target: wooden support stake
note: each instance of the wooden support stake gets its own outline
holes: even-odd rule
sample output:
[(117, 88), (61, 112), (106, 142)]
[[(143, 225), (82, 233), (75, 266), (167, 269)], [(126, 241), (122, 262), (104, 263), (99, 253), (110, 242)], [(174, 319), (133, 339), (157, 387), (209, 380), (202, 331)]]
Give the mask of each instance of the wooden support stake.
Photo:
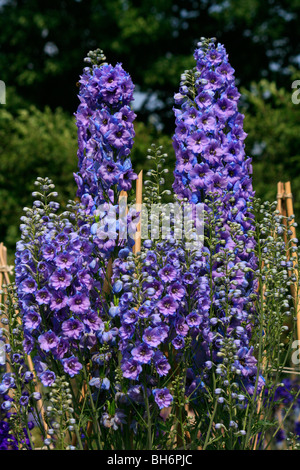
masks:
[[(293, 205), (293, 198), (291, 190), (291, 184), (289, 181), (285, 183), (279, 182), (277, 187), (278, 189), (277, 199), (278, 201), (277, 208), (280, 214), (286, 218), (291, 218), (291, 216), (294, 216)], [(300, 341), (300, 313), (299, 290), (299, 284), (298, 265), (298, 256), (296, 251), (292, 253), (293, 260), (293, 264), (295, 269), (296, 280), (291, 286), (291, 292), (296, 306), (297, 328), (297, 337)], [(288, 222), (285, 218), (284, 221), (285, 227), (290, 229), (292, 233), (292, 237), (285, 237), (286, 244), (290, 242), (290, 239), (296, 238), (296, 230), (294, 226), (291, 225), (294, 223), (294, 217)], [(297, 246), (295, 242), (291, 242), (291, 246)], [(287, 257), (289, 257), (288, 248), (287, 246)]]
[[(0, 289), (2, 290), (3, 283), (4, 284), (9, 284), (9, 280), (7, 266), (7, 252), (6, 248), (1, 241), (0, 246)], [(0, 293), (0, 303), (5, 303), (6, 297), (5, 293)], [(9, 374), (11, 372), (11, 368), (9, 362), (7, 362), (6, 365), (6, 370)], [(5, 329), (8, 334), (9, 332), (9, 326), (6, 324), (4, 324), (4, 329)]]
[[(298, 260), (298, 256), (296, 251), (292, 253), (294, 269), (296, 278), (295, 282), (291, 286), (291, 290), (294, 300), (296, 308), (297, 328), (297, 337), (300, 341), (300, 313), (299, 290), (299, 281)], [(293, 205), (293, 198), (291, 190), (291, 186), (290, 182), (285, 182), (285, 192), (286, 212), (286, 216), (291, 218), (289, 222), (289, 227), (292, 232), (292, 239), (296, 238), (296, 230), (294, 226), (291, 225), (294, 223), (294, 218), (290, 217), (294, 216)], [(294, 242), (291, 242), (292, 246), (296, 247), (298, 245)]]

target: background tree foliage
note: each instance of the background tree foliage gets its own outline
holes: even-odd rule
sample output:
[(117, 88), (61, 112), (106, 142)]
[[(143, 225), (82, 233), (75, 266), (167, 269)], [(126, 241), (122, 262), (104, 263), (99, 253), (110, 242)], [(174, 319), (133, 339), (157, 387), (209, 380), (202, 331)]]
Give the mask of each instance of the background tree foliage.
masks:
[(48, 176), (55, 181), (60, 198), (60, 202), (65, 203), (75, 194), (76, 190), (73, 174), (77, 169), (76, 156), (76, 131), (73, 119), (59, 108), (54, 111), (47, 107), (42, 111), (38, 110), (33, 104), (26, 108), (20, 109), (15, 115), (1, 108), (0, 119), (0, 139), (1, 143), (0, 152), (1, 169), (0, 176), (0, 237), (11, 248), (19, 236), (18, 226), (23, 207), (31, 203), (31, 194), (34, 188), (33, 183), (38, 176)]
[(169, 168), (173, 171), (174, 159), (171, 138), (174, 130), (173, 95), (178, 89), (181, 72), (194, 66), (193, 53), (196, 44), (201, 36), (215, 37), (226, 46), (243, 98), (242, 107), (246, 114), (245, 124), (248, 135), (246, 142), (248, 154), (253, 157), (255, 190), (259, 196), (275, 199), (277, 179), (291, 179), (296, 208), (300, 209), (300, 178), (296, 173), (299, 166), (299, 107), (291, 102), (291, 82), (297, 77), (300, 60), (299, 25), (300, 0), (211, 0), (138, 0), (7, 0), (0, 0), (0, 78), (8, 85), (7, 104), (0, 107), (0, 238), (12, 249), (17, 238), (20, 208), (30, 203), (34, 180), (37, 175), (53, 177), (63, 200), (74, 197), (75, 186), (72, 175), (77, 166), (76, 145), (76, 127), (73, 114), (78, 104), (76, 83), (83, 66), (83, 59), (90, 49), (102, 47), (110, 63), (122, 62), (136, 84), (136, 138), (132, 158), (136, 169), (145, 168), (147, 149), (153, 141), (163, 144), (169, 155)]

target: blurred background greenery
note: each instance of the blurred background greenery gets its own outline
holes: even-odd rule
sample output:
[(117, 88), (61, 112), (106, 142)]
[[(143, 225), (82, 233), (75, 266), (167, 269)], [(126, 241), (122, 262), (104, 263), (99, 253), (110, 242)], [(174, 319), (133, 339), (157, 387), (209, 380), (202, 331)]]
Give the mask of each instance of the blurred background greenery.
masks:
[(232, 65), (235, 69), (237, 84), (242, 95), (240, 109), (245, 115), (246, 153), (253, 158), (253, 182), (257, 195), (263, 199), (276, 200), (276, 182), (291, 180), (296, 218), (300, 222), (300, 105), (292, 103), (292, 82), (300, 78), (299, 14), (300, 0), (175, 0), (63, 0), (0, 0), (0, 79), (6, 83), (6, 104), (0, 105), (0, 238), (12, 254), (19, 236), (19, 221), (23, 206), (31, 204), (34, 179), (38, 176), (48, 176), (53, 179), (63, 204), (75, 197), (76, 187), (72, 173), (77, 170), (77, 140), (74, 114), (78, 104), (76, 83), (84, 65), (83, 60), (89, 50), (99, 47), (103, 49), (109, 63), (121, 62), (132, 78), (136, 88), (134, 108), (137, 114), (135, 145), (132, 154), (133, 165), (137, 171), (147, 168), (147, 150), (152, 142), (161, 144), (169, 155), (168, 164), (170, 171), (168, 182), (171, 186), (175, 159), (172, 147), (172, 135), (174, 131), (173, 94), (178, 91), (180, 76), (183, 71), (194, 66), (193, 52), (201, 36), (214, 37), (225, 45)]

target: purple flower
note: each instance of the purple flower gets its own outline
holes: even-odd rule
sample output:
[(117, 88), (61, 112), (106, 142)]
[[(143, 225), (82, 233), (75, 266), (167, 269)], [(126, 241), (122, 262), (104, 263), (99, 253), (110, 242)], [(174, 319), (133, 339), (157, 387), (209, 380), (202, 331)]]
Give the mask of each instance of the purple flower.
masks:
[(149, 327), (145, 329), (145, 330), (142, 337), (143, 341), (148, 345), (152, 347), (156, 347), (163, 341), (161, 328), (157, 327)]
[(199, 130), (195, 130), (187, 139), (187, 149), (189, 149), (194, 153), (198, 154), (202, 152), (208, 144), (209, 143), (209, 139), (204, 132)]
[(161, 313), (166, 316), (170, 316), (174, 315), (178, 307), (178, 305), (177, 303), (172, 296), (168, 295), (166, 295), (160, 300), (159, 300), (157, 305)]
[(19, 402), (21, 406), (27, 406), (29, 402), (29, 396), (25, 395), (22, 395), (20, 398)]
[(81, 322), (77, 319), (72, 318), (62, 323), (62, 331), (63, 333), (67, 338), (78, 339), (80, 338), (83, 332), (84, 328)]
[(168, 388), (165, 388), (161, 389), (155, 389), (151, 392), (153, 393), (156, 404), (158, 405), (160, 409), (165, 408), (171, 406), (171, 405), (173, 401), (173, 397), (170, 392)]
[(47, 370), (45, 371), (39, 375), (39, 378), (44, 386), (47, 387), (51, 386), (55, 381), (56, 379), (55, 373), (53, 371)]
[(32, 310), (33, 311), (28, 311), (24, 317), (24, 325), (26, 329), (30, 331), (38, 328), (41, 322), (41, 318), (39, 314), (36, 311)]
[(124, 172), (120, 174), (118, 182), (118, 188), (119, 190), (128, 191), (131, 189), (133, 180), (137, 179), (137, 176), (132, 169), (129, 169)]
[[(202, 91), (196, 96), (195, 101), (199, 109), (204, 109), (210, 104), (211, 100), (211, 96), (209, 93)], [(195, 118), (196, 120), (197, 113), (195, 114)]]
[(45, 287), (43, 287), (43, 288), (37, 291), (35, 295), (36, 300), (39, 305), (48, 304), (50, 303), (50, 298), (51, 300), (50, 294), (47, 288)]
[(185, 345), (185, 342), (183, 337), (179, 335), (172, 340), (172, 343), (175, 349), (178, 350), (183, 349)]
[(142, 344), (132, 349), (131, 353), (133, 357), (138, 363), (142, 364), (146, 364), (150, 362), (152, 358), (154, 353), (152, 349), (145, 343), (142, 343)]
[(195, 275), (193, 273), (189, 272), (185, 272), (183, 275), (182, 279), (184, 284), (186, 284), (190, 285), (194, 283), (195, 279)]
[(86, 269), (83, 269), (77, 272), (77, 278), (82, 286), (83, 288), (84, 286), (87, 290), (91, 290), (93, 286), (93, 279)]
[(69, 239), (68, 235), (66, 233), (62, 232), (58, 234), (55, 238), (55, 240), (58, 244), (59, 245), (66, 245)]
[(119, 333), (120, 337), (122, 340), (126, 340), (131, 339), (134, 334), (135, 328), (134, 330), (134, 326), (131, 324), (123, 324), (119, 329)]
[(55, 359), (61, 359), (67, 354), (69, 350), (70, 344), (69, 340), (68, 340), (64, 338), (60, 337), (56, 348), (53, 352)]
[(79, 292), (74, 295), (74, 296), (70, 298), (68, 303), (69, 305), (70, 310), (74, 313), (78, 313), (79, 314), (87, 311), (90, 307), (90, 302), (89, 298), (83, 293)]
[(109, 126), (107, 139), (109, 144), (119, 150), (120, 149), (125, 146), (127, 146), (128, 141), (131, 137), (130, 133), (124, 125), (120, 123), (116, 124), (112, 124), (110, 127)]
[(68, 298), (64, 292), (62, 291), (54, 291), (52, 295), (50, 305), (50, 307), (53, 311), (57, 311), (63, 309), (68, 303)]
[(52, 351), (53, 350), (57, 347), (58, 343), (58, 338), (54, 332), (50, 330), (46, 332), (39, 336), (38, 341), (42, 350), (46, 352)]
[(92, 332), (95, 332), (104, 330), (104, 323), (102, 319), (98, 316), (96, 312), (89, 311), (82, 316), (82, 320), (87, 329)]
[(180, 317), (176, 319), (175, 324), (175, 329), (177, 334), (183, 336), (183, 337), (187, 336), (189, 329), (189, 328), (186, 322), (185, 323), (185, 318), (181, 317)]
[(206, 187), (211, 183), (213, 175), (214, 175), (213, 171), (211, 170), (208, 164), (204, 163), (199, 163), (201, 164), (196, 164), (192, 170), (191, 169), (190, 175), (193, 179), (192, 183), (192, 187), (198, 189), (202, 189)]
[(55, 263), (58, 267), (63, 269), (64, 268), (68, 269), (69, 268), (73, 265), (75, 261), (75, 257), (70, 254), (66, 251), (63, 252), (56, 256), (55, 261)]
[[(197, 351), (201, 343), (201, 353), (195, 355), (195, 370), (199, 371), (210, 361), (218, 357), (221, 342), (216, 335), (225, 336), (231, 341), (236, 341), (241, 355), (245, 355), (244, 360), (235, 360), (235, 367), (240, 370), (242, 386), (252, 390), (253, 382), (251, 353), (249, 359), (245, 352), (249, 350), (249, 342), (251, 335), (251, 323), (248, 319), (249, 313), (256, 313), (248, 297), (255, 292), (255, 284), (253, 276), (246, 268), (257, 265), (254, 251), (255, 239), (248, 232), (252, 227), (253, 217), (247, 207), (247, 203), (254, 194), (252, 189), (251, 172), (251, 161), (245, 154), (244, 140), (247, 134), (243, 131), (243, 117), (238, 111), (238, 100), (240, 96), (234, 84), (234, 71), (228, 62), (228, 58), (224, 46), (209, 40), (200, 43), (194, 54), (196, 65), (195, 69), (189, 72), (195, 78), (195, 86), (191, 86), (191, 81), (183, 79), (181, 86), (182, 99), (176, 103), (175, 116), (176, 127), (173, 142), (176, 158), (173, 189), (180, 200), (186, 199), (192, 204), (205, 201), (206, 224), (213, 233), (213, 244), (209, 239), (205, 239), (205, 256), (197, 255), (180, 276), (180, 282), (187, 292), (191, 309), (186, 310), (185, 297), (177, 299), (179, 306), (174, 316), (167, 319), (172, 323), (172, 344), (180, 355), (184, 346), (184, 338), (189, 334)], [(227, 268), (232, 270), (229, 295), (230, 303), (224, 317), (225, 290), (217, 287), (222, 284)], [(229, 250), (233, 254), (230, 266), (226, 267), (225, 250)], [(237, 239), (245, 245), (244, 251), (237, 250)], [(210, 264), (213, 256), (219, 255), (220, 261)], [(237, 235), (239, 226), (243, 235)], [(232, 222), (237, 226), (233, 233)], [(168, 287), (167, 294), (172, 295)], [(203, 140), (203, 134), (208, 140)], [(216, 240), (221, 241), (216, 246)], [(211, 277), (212, 284), (208, 284)]]
[(130, 309), (130, 310), (126, 312), (123, 316), (123, 321), (125, 324), (129, 324), (134, 323), (137, 321), (137, 317), (138, 315), (136, 310), (134, 309)]
[(98, 205), (106, 201), (104, 192), (108, 192), (114, 185), (118, 185), (118, 190), (128, 191), (131, 187), (132, 181), (136, 176), (128, 165), (128, 158), (125, 167), (123, 157), (128, 157), (133, 144), (134, 132), (133, 121), (136, 116), (129, 106), (130, 102), (133, 98), (133, 91), (134, 87), (129, 75), (124, 70), (119, 63), (115, 67), (105, 63), (85, 70), (80, 80), (80, 103), (76, 115), (76, 121), (78, 129), (78, 141), (79, 175), (75, 175), (78, 186), (78, 196), (82, 196), (88, 192), (91, 196), (94, 203)]
[(176, 280), (177, 276), (177, 272), (175, 268), (174, 268), (169, 264), (165, 266), (159, 271), (159, 277), (165, 282), (170, 282)]
[(167, 289), (168, 295), (172, 297), (176, 300), (182, 300), (186, 293), (186, 291), (182, 284), (178, 282), (175, 282), (170, 285), (169, 285)]
[(159, 350), (155, 352), (153, 360), (154, 360), (154, 362), (155, 368), (159, 376), (166, 376), (170, 370), (172, 368), (171, 367), (166, 357), (159, 351)]
[(186, 318), (186, 322), (189, 327), (196, 327), (200, 325), (202, 321), (202, 317), (195, 311), (193, 312), (191, 312)]
[(50, 284), (54, 289), (65, 288), (69, 286), (70, 286), (72, 279), (72, 275), (64, 270), (63, 269), (59, 269), (53, 273), (49, 280)]
[(123, 374), (124, 377), (133, 380), (138, 380), (139, 375), (142, 371), (142, 367), (137, 361), (132, 358), (122, 362), (121, 367)]
[(108, 183), (109, 187), (110, 186), (114, 184), (118, 181), (119, 171), (117, 166), (113, 161), (107, 160), (108, 161), (104, 161), (98, 171), (98, 176), (103, 180)]
[(47, 244), (42, 247), (42, 254), (44, 259), (48, 261), (49, 261), (53, 260), (56, 254), (56, 251), (54, 245), (50, 244)]
[(63, 368), (66, 373), (71, 377), (73, 377), (79, 373), (83, 366), (82, 365), (79, 361), (78, 358), (73, 355), (72, 356), (68, 358), (62, 359)]
[(35, 281), (32, 277), (28, 277), (28, 278), (24, 280), (22, 284), (22, 288), (24, 293), (32, 293), (36, 291), (37, 285)]

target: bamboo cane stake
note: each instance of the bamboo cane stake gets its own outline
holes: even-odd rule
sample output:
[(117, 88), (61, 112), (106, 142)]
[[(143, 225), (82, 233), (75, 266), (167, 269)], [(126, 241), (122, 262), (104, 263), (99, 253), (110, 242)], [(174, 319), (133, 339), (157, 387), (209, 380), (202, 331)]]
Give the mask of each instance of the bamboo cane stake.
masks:
[(277, 185), (277, 210), (282, 216), (282, 211), (283, 201), (284, 191), (283, 184), (282, 182), (278, 182)]
[[(279, 183), (280, 187), (280, 191), (278, 190), (280, 196), (278, 207), (280, 214), (290, 219), (288, 222), (285, 218), (284, 221), (285, 227), (290, 229), (292, 233), (290, 237), (286, 236), (285, 240), (287, 247), (287, 258), (289, 259), (288, 244), (291, 238), (296, 238), (296, 228), (292, 225), (294, 221), (293, 198), (290, 181), (284, 183)], [(292, 252), (292, 254), (294, 271), (296, 278), (295, 282), (291, 286), (291, 293), (294, 300), (294, 304), (296, 308), (296, 313), (297, 339), (300, 340), (300, 313), (299, 290), (298, 258), (297, 252)], [(285, 373), (290, 373), (294, 379), (297, 374), (294, 368), (286, 368)], [(278, 416), (278, 420), (283, 429), (282, 418), (279, 409)], [(292, 247), (297, 247), (296, 242), (291, 242)], [(299, 353), (300, 351), (300, 344), (299, 346)], [(299, 417), (298, 420), (299, 423)]]
[[(287, 210), (285, 200), (285, 192), (286, 194), (285, 188), (285, 184), (281, 182), (279, 184), (280, 191), (278, 197), (279, 195), (279, 200), (278, 209), (280, 213), (283, 217), (283, 223), (286, 228), (287, 226), (287, 219), (286, 221), (287, 214)], [(286, 233), (285, 232), (284, 237), (285, 242), (286, 244), (288, 240), (287, 239)]]
[[(292, 253), (294, 270), (296, 278), (296, 281), (291, 285), (291, 289), (295, 304), (296, 308), (297, 328), (297, 337), (300, 341), (300, 312), (299, 291), (299, 287), (298, 260), (298, 256), (296, 251)], [(286, 182), (285, 187), (285, 196), (287, 212), (287, 217), (291, 217), (294, 215), (293, 208), (293, 197), (291, 191), (291, 186), (290, 182)], [(296, 238), (296, 230), (294, 226), (291, 225), (295, 222), (293, 217), (290, 222), (290, 229), (292, 232), (292, 238)], [(292, 246), (297, 246), (295, 242), (292, 242)]]
[[(2, 287), (4, 283), (4, 279), (7, 284), (8, 284), (7, 279), (7, 261), (6, 263), (7, 258), (6, 249), (1, 241), (0, 246), (0, 266), (1, 264), (0, 271), (0, 288), (2, 292)], [(0, 295), (0, 303), (5, 303), (5, 298), (6, 298), (5, 294), (1, 292)], [(11, 373), (11, 368), (9, 362), (6, 363), (6, 368), (7, 372)], [(6, 330), (7, 334), (9, 333), (9, 329), (8, 325), (4, 324), (4, 329)]]
[[(278, 197), (280, 196), (278, 205), (278, 209), (281, 215), (287, 218), (291, 218), (294, 214), (293, 207), (293, 196), (291, 190), (291, 184), (289, 181), (285, 183), (277, 183), (282, 186), (280, 186), (280, 192), (278, 189)], [(299, 292), (298, 281), (299, 283), (298, 264), (298, 256), (296, 251), (292, 253), (294, 270), (296, 278), (296, 280), (291, 286), (291, 293), (293, 297), (296, 308), (297, 328), (297, 337), (300, 341), (300, 311)], [(291, 238), (296, 238), (296, 228), (292, 225), (294, 222), (294, 216), (289, 222), (289, 229), (291, 230), (292, 234)], [(284, 223), (287, 228), (288, 226), (287, 221), (288, 220), (284, 219)], [(295, 242), (290, 242), (293, 247), (297, 246)], [(289, 241), (286, 237), (285, 240), (287, 244)], [(287, 250), (287, 256), (289, 259), (289, 254)]]

